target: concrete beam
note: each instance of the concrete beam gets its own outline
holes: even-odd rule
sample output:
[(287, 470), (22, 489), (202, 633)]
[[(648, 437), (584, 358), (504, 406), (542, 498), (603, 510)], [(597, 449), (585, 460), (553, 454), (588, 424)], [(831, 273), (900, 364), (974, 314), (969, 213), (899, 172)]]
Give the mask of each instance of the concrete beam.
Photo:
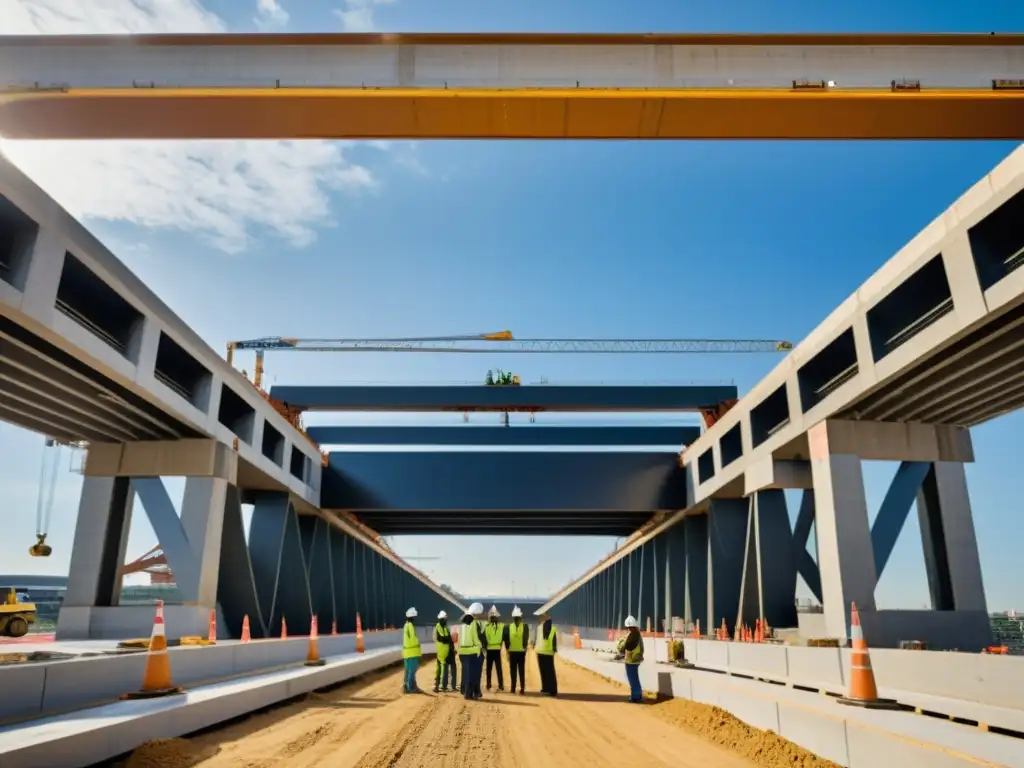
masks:
[(864, 460), (924, 462), (974, 462), (974, 454), (970, 432), (966, 427), (911, 423), (830, 420), (824, 421), (824, 429), (815, 433), (818, 439), (822, 439), (823, 433), (830, 453), (854, 455)]
[(321, 445), (381, 445), (512, 446), (683, 446), (700, 437), (700, 427), (696, 426), (615, 426), (611, 427), (499, 426), (311, 426), (306, 429), (311, 439)]
[(177, 441), (142, 441), (127, 443), (97, 443), (89, 445), (82, 473), (88, 477), (125, 477), (140, 478), (163, 477), (208, 477), (226, 480), (233, 485), (237, 483), (238, 455), (228, 445), (212, 439), (186, 439)]
[(761, 459), (751, 464), (744, 475), (744, 496), (748, 496), (759, 491), (777, 489), (808, 489), (814, 487), (809, 462), (803, 461), (797, 461), (775, 460), (769, 456)]
[(521, 386), (443, 385), (408, 386), (400, 385), (345, 385), (341, 386), (273, 386), (270, 395), (290, 407), (305, 411), (373, 411), (377, 412), (502, 411), (531, 412), (556, 411), (570, 412), (633, 411), (697, 412), (738, 397), (735, 386), (679, 386), (525, 385)]
[(481, 452), (332, 452), (329, 467), (325, 470), (321, 504), (327, 509), (368, 510), (501, 511), (513, 517), (518, 512), (564, 510), (610, 512), (677, 509), (685, 505), (685, 477), (674, 454), (629, 452), (563, 452), (535, 453)]

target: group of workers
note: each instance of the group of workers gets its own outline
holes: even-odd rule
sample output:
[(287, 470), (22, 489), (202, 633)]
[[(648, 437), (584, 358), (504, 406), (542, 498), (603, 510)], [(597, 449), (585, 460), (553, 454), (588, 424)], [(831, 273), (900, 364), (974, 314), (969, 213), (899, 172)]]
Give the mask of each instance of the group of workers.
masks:
[[(557, 632), (548, 614), (541, 614), (537, 637), (531, 643), (529, 627), (522, 622), (522, 610), (516, 605), (512, 611), (512, 624), (503, 624), (496, 606), (492, 606), (484, 623), (483, 619), (484, 609), (481, 603), (475, 601), (461, 619), (461, 631), (454, 635), (447, 623), (447, 612), (439, 611), (433, 637), (436, 648), (436, 665), (433, 691), (437, 693), (459, 690), (466, 700), (482, 699), (484, 661), (487, 669), (486, 691), (492, 691), (492, 673), (496, 667), (497, 691), (504, 691), (504, 675), (501, 654), (503, 645), (509, 656), (510, 692), (515, 693), (518, 680), (520, 696), (525, 692), (525, 658), (528, 647), (533, 647), (536, 654), (541, 683), (540, 694), (554, 697), (559, 695), (554, 657), (557, 653)], [(639, 666), (644, 656), (644, 645), (637, 620), (629, 615), (624, 624), (628, 633), (618, 642), (618, 652), (625, 662), (631, 703), (642, 702), (642, 691), (639, 678)], [(403, 633), (404, 693), (422, 693), (415, 679), (422, 654), (414, 620), (419, 615), (414, 607), (407, 610)], [(461, 669), (461, 686), (455, 660), (457, 655)]]

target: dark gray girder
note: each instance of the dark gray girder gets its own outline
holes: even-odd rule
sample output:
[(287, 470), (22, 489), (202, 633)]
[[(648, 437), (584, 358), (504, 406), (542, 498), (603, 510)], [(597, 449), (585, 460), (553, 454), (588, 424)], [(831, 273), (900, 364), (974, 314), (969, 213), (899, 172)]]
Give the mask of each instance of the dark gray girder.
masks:
[(381, 445), (504, 446), (670, 446), (676, 448), (690, 444), (700, 436), (700, 427), (687, 425), (671, 426), (489, 426), (466, 425), (462, 426), (308, 426), (307, 431), (312, 440), (321, 445)]

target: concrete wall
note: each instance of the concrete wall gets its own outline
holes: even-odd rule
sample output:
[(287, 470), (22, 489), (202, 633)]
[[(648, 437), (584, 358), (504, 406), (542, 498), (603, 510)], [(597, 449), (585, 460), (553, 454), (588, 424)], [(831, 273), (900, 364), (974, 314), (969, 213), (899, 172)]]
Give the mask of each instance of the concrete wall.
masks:
[[(896, 699), (911, 707), (1024, 733), (1024, 657), (945, 652), (874, 649), (870, 654), (880, 695)], [(687, 659), (699, 669), (771, 681), (804, 688), (845, 695), (849, 685), (849, 650), (687, 639), (683, 640)], [(605, 640), (606, 630), (581, 630), (586, 646), (610, 650), (614, 645)], [(646, 640), (656, 644), (656, 654), (666, 660), (665, 640)]]
[[(978, 729), (908, 713), (881, 712), (841, 706), (831, 698), (779, 686), (702, 671), (685, 670), (658, 664), (654, 658), (648, 658), (640, 667), (641, 686), (647, 691), (721, 707), (752, 726), (774, 732), (822, 757), (851, 768), (882, 768), (887, 765), (908, 768), (974, 768), (979, 765), (1024, 766), (1024, 753), (1018, 740), (984, 733)], [(590, 650), (578, 651), (568, 650), (561, 653), (564, 658), (613, 680), (625, 682), (624, 666)], [(608, 649), (611, 643), (586, 643)]]
[(539, 453), (506, 452), (332, 452), (329, 467), (325, 470), (321, 505), (326, 509), (371, 510), (499, 510), (511, 512), (534, 510), (638, 511), (682, 508), (686, 500), (686, 480), (674, 453), (553, 452)]
[[(97, 705), (139, 688), (146, 662), (146, 654), (138, 652), (76, 658), (72, 660), (0, 666), (0, 691), (18, 691), (18, 696), (0, 696), (0, 722), (30, 718)], [(292, 639), (255, 641), (247, 644), (235, 643), (203, 647), (177, 647), (169, 649), (173, 679), (176, 685), (193, 686), (239, 675), (250, 675), (305, 661), (309, 639), (297, 637)], [(321, 656), (326, 657), (355, 652), (355, 635), (320, 636), (319, 647)], [(365, 633), (365, 648), (369, 650), (401, 646), (401, 632)], [(432, 649), (430, 626), (418, 630), (426, 652)]]

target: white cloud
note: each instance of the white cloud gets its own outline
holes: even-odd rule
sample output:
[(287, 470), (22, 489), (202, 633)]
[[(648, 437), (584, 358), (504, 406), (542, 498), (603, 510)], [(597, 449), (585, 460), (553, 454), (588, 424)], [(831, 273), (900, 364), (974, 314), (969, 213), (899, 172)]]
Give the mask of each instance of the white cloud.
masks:
[(255, 20), (258, 27), (263, 30), (276, 28), (280, 28), (286, 26), (290, 18), (288, 13), (280, 4), (277, 0), (257, 0), (257, 16)]
[[(318, 141), (219, 142), (215, 141), (75, 142), (5, 141), (3, 152), (77, 217), (129, 222), (144, 227), (174, 229), (196, 234), (228, 252), (243, 251), (251, 241), (254, 229), (266, 228), (293, 246), (304, 246), (315, 238), (315, 227), (331, 224), (329, 192), (336, 191), (355, 193), (373, 188), (377, 184), (369, 169), (348, 159), (346, 143)], [(197, 0), (90, 0), (74, 3), (63, 0), (0, 0), (0, 29), (9, 34), (50, 34), (207, 32), (224, 31), (224, 23)], [(264, 0), (258, 7), (278, 5)]]
[(395, 0), (344, 0), (343, 7), (335, 10), (334, 14), (338, 17), (344, 30), (348, 32), (372, 32), (375, 27), (374, 11), (377, 6), (392, 4)]

